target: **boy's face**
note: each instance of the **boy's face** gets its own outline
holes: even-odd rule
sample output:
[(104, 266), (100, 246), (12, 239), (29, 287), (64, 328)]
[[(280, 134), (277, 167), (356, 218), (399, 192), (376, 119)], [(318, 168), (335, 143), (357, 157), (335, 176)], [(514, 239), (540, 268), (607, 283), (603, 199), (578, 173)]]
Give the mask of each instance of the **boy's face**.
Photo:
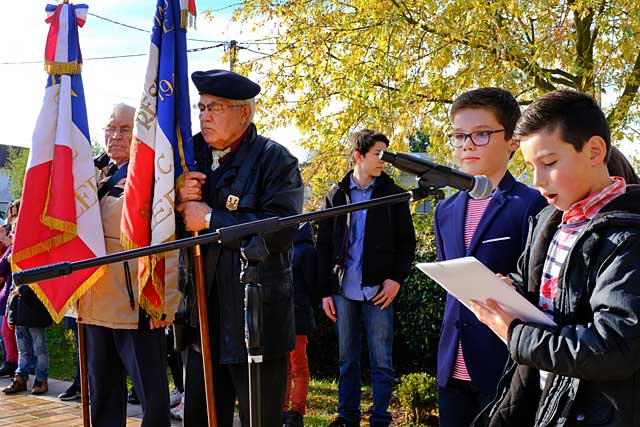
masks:
[[(518, 147), (517, 141), (505, 140), (505, 131), (491, 134), (488, 144), (480, 146), (473, 144), (470, 138), (466, 138), (463, 147), (454, 148), (456, 160), (462, 171), (472, 175), (486, 175), (496, 186), (504, 175), (511, 155)], [(493, 111), (483, 108), (466, 108), (456, 112), (452, 119), (453, 132), (468, 134), (479, 131), (493, 131), (504, 130), (504, 126), (499, 123)]]
[(381, 141), (377, 141), (374, 145), (370, 147), (369, 151), (364, 155), (357, 151), (355, 151), (354, 156), (355, 163), (360, 172), (368, 176), (376, 177), (380, 176), (384, 166), (384, 162), (379, 159), (380, 152), (387, 149), (387, 145)]
[(520, 142), (520, 146), (525, 162), (533, 168), (533, 183), (548, 202), (560, 210), (565, 211), (575, 203), (585, 198), (594, 192), (597, 183), (595, 179), (597, 170), (594, 166), (603, 163), (597, 159), (598, 153), (594, 153), (594, 147), (588, 141), (581, 152), (576, 151), (574, 146), (563, 140), (559, 128), (551, 131), (547, 129), (523, 138)]

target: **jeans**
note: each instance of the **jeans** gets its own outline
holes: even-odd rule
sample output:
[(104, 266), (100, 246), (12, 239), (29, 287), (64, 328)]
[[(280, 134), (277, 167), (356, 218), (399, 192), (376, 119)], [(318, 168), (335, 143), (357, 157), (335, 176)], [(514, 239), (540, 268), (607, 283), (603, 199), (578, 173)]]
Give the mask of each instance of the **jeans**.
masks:
[(374, 423), (389, 424), (392, 418), (388, 411), (394, 382), (394, 372), (392, 362), (393, 324), (393, 304), (383, 310), (369, 301), (358, 301), (350, 300), (341, 295), (334, 294), (333, 298), (337, 316), (336, 326), (339, 346), (338, 415), (352, 422), (359, 422), (360, 418), (361, 388), (361, 369), (360, 365), (361, 349), (361, 327), (360, 319), (363, 319), (368, 346), (373, 394), (373, 404), (368, 411), (370, 415), (369, 421)]
[(443, 388), (439, 386), (439, 411), (440, 427), (464, 427), (469, 426), (482, 409), (490, 403), (496, 393), (482, 393), (470, 382), (451, 378), (447, 386)]
[(48, 378), (49, 368), (49, 359), (45, 339), (45, 328), (41, 327), (15, 326), (16, 338), (18, 349), (18, 367), (15, 373), (27, 381), (33, 357), (35, 356), (36, 360), (35, 372), (36, 380), (43, 380)]

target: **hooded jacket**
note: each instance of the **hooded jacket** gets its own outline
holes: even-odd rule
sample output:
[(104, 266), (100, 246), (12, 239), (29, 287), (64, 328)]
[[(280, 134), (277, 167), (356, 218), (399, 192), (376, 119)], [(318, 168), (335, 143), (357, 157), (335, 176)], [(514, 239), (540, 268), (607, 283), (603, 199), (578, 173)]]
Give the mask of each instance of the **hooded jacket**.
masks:
[[(560, 271), (554, 306), (555, 327), (516, 321), (509, 328), (508, 350), (513, 361), (500, 381), (496, 398), (474, 421), (474, 426), (513, 426), (558, 427), (589, 426), (632, 427), (640, 425), (640, 268), (640, 186), (627, 186), (627, 192), (608, 203), (581, 232)], [(537, 304), (543, 266), (549, 245), (561, 220), (562, 212), (551, 206), (543, 210), (531, 225), (527, 247), (519, 263), (518, 274), (513, 275), (516, 284), (522, 287), (531, 303)], [(550, 371), (544, 390), (540, 390), (538, 370)]]

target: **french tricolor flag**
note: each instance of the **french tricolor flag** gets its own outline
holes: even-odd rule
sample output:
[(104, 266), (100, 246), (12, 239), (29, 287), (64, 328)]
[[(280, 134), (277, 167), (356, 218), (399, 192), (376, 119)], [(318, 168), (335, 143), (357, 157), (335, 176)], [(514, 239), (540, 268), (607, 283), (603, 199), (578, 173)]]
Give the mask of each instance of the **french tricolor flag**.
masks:
[[(105, 255), (104, 236), (101, 227), (95, 228), (101, 221), (96, 185), (96, 175), (92, 156), (83, 86), (80, 73), (81, 59), (78, 37), (78, 25), (83, 25), (87, 12), (87, 5), (61, 4), (57, 6), (48, 5), (46, 10), (49, 16), (47, 22), (51, 24), (46, 51), (46, 66), (49, 71), (43, 104), (35, 129), (23, 188), (22, 201), (14, 239), (12, 264), (15, 271), (66, 261), (77, 261)], [(67, 310), (103, 273), (103, 267), (76, 271), (68, 276), (30, 284), (56, 322), (63, 318)]]

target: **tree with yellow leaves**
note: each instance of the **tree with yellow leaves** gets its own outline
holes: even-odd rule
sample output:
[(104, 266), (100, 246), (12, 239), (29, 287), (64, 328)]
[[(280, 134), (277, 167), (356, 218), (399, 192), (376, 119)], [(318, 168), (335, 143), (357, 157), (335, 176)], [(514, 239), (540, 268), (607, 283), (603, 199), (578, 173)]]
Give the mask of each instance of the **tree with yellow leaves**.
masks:
[(357, 127), (372, 127), (385, 133), (393, 139), (392, 149), (405, 150), (408, 137), (420, 132), (429, 136), (431, 153), (442, 160), (450, 155), (445, 140), (449, 104), (460, 92), (482, 86), (497, 86), (510, 90), (523, 105), (543, 93), (564, 86), (590, 93), (603, 104), (615, 138), (634, 136), (626, 128), (639, 118), (637, 97), (640, 84), (640, 3), (636, 0), (506, 0), (491, 1), (471, 0), (248, 0), (233, 18), (240, 24), (254, 22), (274, 28), (274, 36), (267, 39), (275, 47), (268, 55), (239, 63), (239, 71), (258, 75), (265, 91), (261, 100), (262, 122), (274, 128), (295, 124), (303, 134), (302, 144), (313, 154), (305, 175), (312, 187), (322, 192), (347, 169), (346, 136)]

